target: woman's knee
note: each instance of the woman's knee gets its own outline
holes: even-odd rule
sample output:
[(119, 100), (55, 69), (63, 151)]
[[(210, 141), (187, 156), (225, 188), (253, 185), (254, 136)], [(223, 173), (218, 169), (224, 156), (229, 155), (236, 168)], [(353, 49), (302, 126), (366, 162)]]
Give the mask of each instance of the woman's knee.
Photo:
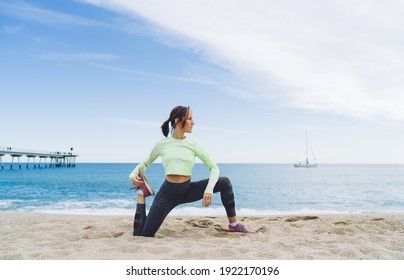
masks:
[(219, 177), (219, 180), (218, 180), (221, 185), (232, 188), (232, 185), (230, 179), (227, 177)]

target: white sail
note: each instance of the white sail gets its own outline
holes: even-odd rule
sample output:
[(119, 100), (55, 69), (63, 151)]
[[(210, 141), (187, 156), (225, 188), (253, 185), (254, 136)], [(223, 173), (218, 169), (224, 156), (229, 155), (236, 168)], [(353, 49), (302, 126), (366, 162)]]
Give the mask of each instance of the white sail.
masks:
[(307, 131), (306, 133), (306, 160), (303, 162), (298, 162), (294, 164), (294, 167), (301, 168), (315, 168), (317, 165), (314, 155), (314, 152), (313, 155), (314, 162), (310, 162), (309, 160), (308, 153), (308, 146)]

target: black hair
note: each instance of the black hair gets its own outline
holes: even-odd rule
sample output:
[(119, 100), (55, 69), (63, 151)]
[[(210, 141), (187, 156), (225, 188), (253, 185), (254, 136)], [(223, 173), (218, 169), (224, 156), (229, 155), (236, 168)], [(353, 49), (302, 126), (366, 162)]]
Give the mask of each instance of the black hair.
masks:
[[(187, 107), (181, 106), (175, 106), (177, 107), (173, 108), (168, 119), (163, 123), (161, 127), (163, 135), (166, 137), (168, 136), (170, 130), (169, 129), (169, 124), (171, 124), (172, 130), (180, 123), (182, 128), (185, 126), (187, 118), (189, 114), (190, 108), (188, 105)], [(178, 118), (179, 122), (176, 124), (174, 120)]]

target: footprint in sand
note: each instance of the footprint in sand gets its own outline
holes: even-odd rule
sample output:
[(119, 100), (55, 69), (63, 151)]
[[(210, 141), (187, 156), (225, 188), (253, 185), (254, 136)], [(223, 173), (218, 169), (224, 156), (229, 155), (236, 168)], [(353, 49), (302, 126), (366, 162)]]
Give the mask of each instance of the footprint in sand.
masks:
[(291, 217), (285, 220), (287, 222), (295, 222), (301, 220), (303, 221), (310, 220), (318, 219), (320, 217), (314, 216), (294, 216), (296, 217)]
[(375, 218), (371, 219), (371, 221), (382, 221), (386, 219), (383, 218)]
[(95, 229), (95, 227), (93, 226), (87, 226), (82, 229), (87, 230)]
[(213, 222), (207, 219), (199, 219), (197, 220), (192, 220), (186, 221), (186, 225), (187, 224), (193, 227), (203, 228), (207, 228), (213, 225)]
[(226, 229), (222, 226), (218, 224), (216, 224), (215, 223), (214, 228), (217, 232), (223, 233), (227, 233), (227, 229)]
[(264, 227), (260, 227), (257, 229), (256, 230), (257, 233), (265, 233), (269, 231), (269, 229), (267, 227), (263, 226)]
[(117, 233), (113, 233), (113, 237), (116, 238), (120, 237), (120, 236), (124, 235), (124, 232), (115, 232)]
[(91, 233), (87, 233), (80, 235), (80, 238), (83, 239), (94, 239), (109, 238), (113, 237), (114, 238), (118, 238), (125, 234), (124, 232), (95, 232)]
[(334, 225), (341, 225), (345, 226), (351, 224), (351, 222), (347, 221), (338, 221), (340, 222), (335, 222)]

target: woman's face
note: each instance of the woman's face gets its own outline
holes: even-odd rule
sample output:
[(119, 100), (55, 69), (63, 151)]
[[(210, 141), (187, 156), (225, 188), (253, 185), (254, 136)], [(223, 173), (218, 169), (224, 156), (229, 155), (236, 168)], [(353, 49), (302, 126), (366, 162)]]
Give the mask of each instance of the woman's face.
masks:
[(185, 126), (183, 128), (184, 133), (192, 133), (192, 129), (193, 129), (194, 122), (193, 118), (192, 113), (193, 112), (189, 111), (188, 116), (185, 122)]

